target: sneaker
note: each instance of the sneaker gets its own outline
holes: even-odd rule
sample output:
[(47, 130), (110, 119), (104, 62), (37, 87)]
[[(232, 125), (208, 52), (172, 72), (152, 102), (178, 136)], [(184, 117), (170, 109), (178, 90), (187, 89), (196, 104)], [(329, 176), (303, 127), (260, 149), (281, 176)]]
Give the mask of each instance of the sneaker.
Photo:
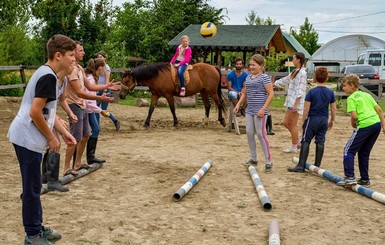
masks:
[(43, 235), (48, 239), (46, 240), (52, 241), (56, 241), (61, 239), (61, 234), (56, 230), (45, 227), (43, 227), (42, 230)]
[(120, 128), (120, 122), (121, 121), (117, 120), (113, 122), (115, 126), (117, 132)]
[(342, 186), (354, 185), (357, 184), (356, 178), (354, 177), (344, 177), (343, 180), (340, 181), (336, 183), (337, 185)]
[(357, 180), (357, 184), (358, 184), (365, 187), (370, 187), (371, 185), (370, 180), (362, 180), (361, 178)]
[(258, 160), (249, 159), (249, 160), (243, 163), (243, 165), (247, 166), (252, 165), (257, 165), (258, 164)]
[(185, 89), (183, 86), (180, 90), (180, 96), (185, 96)]
[(271, 163), (266, 163), (265, 166), (265, 173), (271, 173), (272, 171), (273, 164)]
[(288, 148), (283, 150), (283, 152), (288, 153), (296, 153), (297, 152), (297, 148), (290, 147)]
[(25, 237), (24, 241), (24, 245), (51, 245), (53, 244), (49, 241), (47, 239), (44, 235), (42, 231), (41, 233), (36, 236), (32, 238), (30, 238), (27, 234)]

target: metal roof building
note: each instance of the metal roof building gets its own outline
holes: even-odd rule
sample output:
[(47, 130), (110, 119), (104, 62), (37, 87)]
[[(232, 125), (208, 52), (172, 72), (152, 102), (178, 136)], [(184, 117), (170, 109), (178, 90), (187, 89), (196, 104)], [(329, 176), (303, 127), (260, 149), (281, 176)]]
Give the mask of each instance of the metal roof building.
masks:
[(330, 71), (339, 72), (341, 68), (349, 64), (353, 64), (357, 62), (358, 55), (365, 50), (370, 49), (385, 49), (385, 41), (372, 36), (357, 34), (353, 35), (348, 35), (344, 36), (334, 39), (327, 43), (323, 45), (313, 54), (308, 63), (307, 66), (310, 71), (314, 71), (316, 66), (327, 66)]

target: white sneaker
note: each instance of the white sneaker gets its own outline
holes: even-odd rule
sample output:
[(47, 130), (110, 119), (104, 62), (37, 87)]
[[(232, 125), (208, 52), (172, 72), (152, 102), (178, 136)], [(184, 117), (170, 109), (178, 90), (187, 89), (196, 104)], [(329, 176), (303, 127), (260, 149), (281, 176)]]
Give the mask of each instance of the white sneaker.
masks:
[(291, 147), (287, 148), (289, 149), (284, 149), (283, 152), (288, 153), (296, 153), (297, 152), (297, 148), (294, 148), (294, 149)]
[(183, 86), (180, 90), (180, 96), (185, 96), (185, 89)]

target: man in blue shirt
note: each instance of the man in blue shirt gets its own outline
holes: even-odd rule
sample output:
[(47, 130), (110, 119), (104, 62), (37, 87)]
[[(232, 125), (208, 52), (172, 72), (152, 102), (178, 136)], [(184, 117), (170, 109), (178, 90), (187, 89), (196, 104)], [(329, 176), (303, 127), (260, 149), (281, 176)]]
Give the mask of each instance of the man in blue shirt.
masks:
[[(235, 107), (241, 95), (241, 91), (246, 78), (248, 74), (243, 70), (244, 63), (243, 59), (239, 57), (235, 59), (235, 70), (233, 70), (229, 73), (228, 74), (226, 78), (227, 82), (229, 100), (233, 103)], [(239, 110), (241, 111), (242, 114), (243, 110)]]

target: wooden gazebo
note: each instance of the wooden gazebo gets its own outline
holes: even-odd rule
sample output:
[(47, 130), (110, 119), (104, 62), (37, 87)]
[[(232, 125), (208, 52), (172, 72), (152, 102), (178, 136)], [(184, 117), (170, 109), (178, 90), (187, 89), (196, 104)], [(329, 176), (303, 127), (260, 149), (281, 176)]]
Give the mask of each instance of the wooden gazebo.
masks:
[(207, 55), (210, 51), (213, 56), (208, 63), (213, 63), (219, 66), (224, 66), (221, 53), (224, 51), (237, 52), (243, 52), (243, 59), (246, 60), (246, 52), (259, 53), (265, 56), (269, 54), (269, 50), (274, 47), (276, 52), (286, 52), (285, 42), (279, 25), (217, 25), (218, 32), (216, 37), (210, 40), (207, 40), (202, 37), (199, 32), (201, 25), (191, 24), (168, 43), (169, 46), (174, 48), (179, 45), (181, 36), (186, 35), (190, 38), (190, 45), (193, 50), (193, 57), (199, 58), (203, 62), (207, 62)]

